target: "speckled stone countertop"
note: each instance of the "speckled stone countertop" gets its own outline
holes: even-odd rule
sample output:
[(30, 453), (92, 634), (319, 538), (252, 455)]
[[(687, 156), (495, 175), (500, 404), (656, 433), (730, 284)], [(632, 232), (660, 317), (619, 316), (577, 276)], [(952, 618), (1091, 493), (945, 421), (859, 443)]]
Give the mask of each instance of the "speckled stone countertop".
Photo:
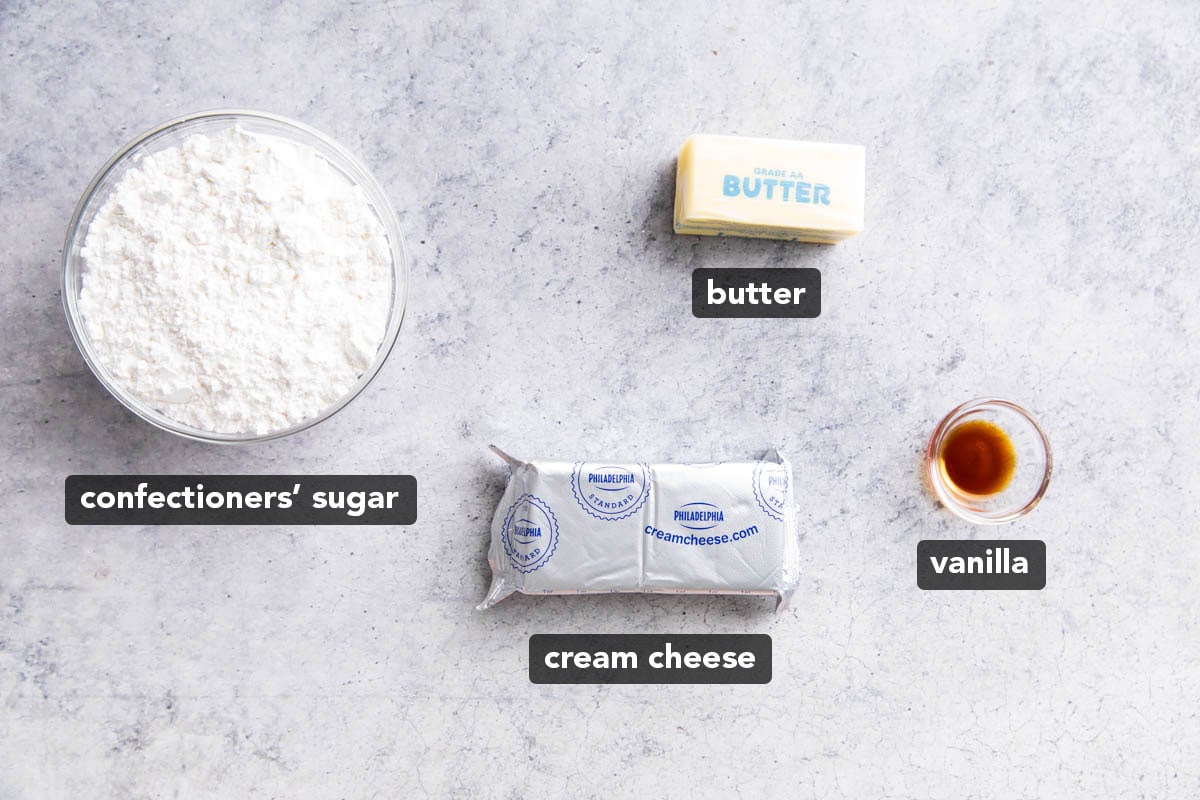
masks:
[[(1200, 795), (1200, 421), (1200, 102), (1200, 9), (1187, 2), (1095, 2), (1058, 12), (1008, 0), (985, 4), (868, 2), (779, 5), (529, 3), (517, 11), (483, 3), (267, 4), (247, 16), (241, 3), (16, 3), (0, 9), (0, 798), (447, 797), (1193, 798)], [(139, 132), (176, 115), (211, 107), (262, 108), (329, 132), (370, 166), (397, 205), (413, 256), (411, 300), (398, 347), (375, 383), (345, 411), (309, 432), (265, 445), (221, 448), (178, 440), (131, 416), (89, 374), (66, 329), (58, 290), (61, 241), (78, 196), (106, 157)], [(804, 509), (804, 578), (792, 608), (776, 618), (767, 599), (651, 596), (515, 598), (486, 613), (473, 610), (487, 587), (487, 526), (505, 474), (485, 444), (530, 458), (587, 455), (692, 461), (753, 456), (777, 444), (794, 460)], [(673, 157), (687, 134), (700, 131), (862, 143), (868, 150), (867, 231), (838, 247), (673, 236)], [(70, 473), (411, 472), (420, 480), (420, 521), (410, 528), (79, 528), (63, 522), (63, 479)], [(930, 499), (919, 477), (920, 452), (933, 424), (953, 405), (980, 394), (1010, 397), (1034, 409), (1056, 449), (1056, 477), (1034, 514), (999, 531), (960, 522)], [(547, 632), (767, 632), (774, 638), (775, 679), (764, 687), (531, 686), (526, 675), (527, 636)], [(735, 265), (817, 266), (823, 274), (823, 314), (813, 321), (699, 320), (690, 315), (690, 270)], [(917, 540), (1000, 536), (1045, 540), (1050, 578), (1043, 592), (920, 592), (914, 584)]]

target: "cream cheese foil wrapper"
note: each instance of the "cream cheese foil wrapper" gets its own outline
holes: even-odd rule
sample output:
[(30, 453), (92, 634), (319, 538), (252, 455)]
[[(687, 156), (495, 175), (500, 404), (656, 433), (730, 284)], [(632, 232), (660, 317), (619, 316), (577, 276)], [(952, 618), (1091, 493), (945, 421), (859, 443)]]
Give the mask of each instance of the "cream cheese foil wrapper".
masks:
[(799, 533), (791, 465), (775, 451), (758, 461), (699, 464), (655, 464), (609, 461), (521, 461), (492, 448), (512, 469), (506, 489), (493, 518), (489, 556), (494, 581), (480, 609), (488, 608), (512, 594), (658, 593), (774, 595), (777, 609), (785, 607), (799, 580)]

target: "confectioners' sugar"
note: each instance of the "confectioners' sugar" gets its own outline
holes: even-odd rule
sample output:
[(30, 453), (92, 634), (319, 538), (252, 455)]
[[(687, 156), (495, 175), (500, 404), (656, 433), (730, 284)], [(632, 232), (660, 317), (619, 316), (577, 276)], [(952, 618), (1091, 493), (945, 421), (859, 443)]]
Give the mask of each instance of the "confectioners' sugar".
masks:
[(182, 144), (146, 156), (120, 180), (88, 228), (82, 252), (84, 264), (80, 305), (86, 331), (104, 368), (121, 387), (174, 420), (208, 431), (232, 434), (265, 434), (311, 419), (342, 398), (373, 362), (386, 330), (392, 294), (391, 253), (385, 230), (363, 191), (309, 146), (232, 127), (214, 134), (189, 136)]

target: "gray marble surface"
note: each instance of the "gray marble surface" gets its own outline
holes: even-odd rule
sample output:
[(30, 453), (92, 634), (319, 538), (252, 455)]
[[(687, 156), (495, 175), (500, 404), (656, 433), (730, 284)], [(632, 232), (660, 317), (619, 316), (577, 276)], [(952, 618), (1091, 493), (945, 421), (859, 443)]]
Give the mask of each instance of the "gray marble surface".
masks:
[[(1093, 2), (1059, 10), (1006, 0), (989, 3), (602, 4), (268, 3), (247, 15), (240, 3), (9, 3), (0, 14), (0, 797), (650, 797), (1191, 798), (1200, 795), (1200, 453), (1198, 336), (1200, 235), (1200, 9), (1190, 2)], [(343, 413), (306, 434), (256, 447), (222, 448), (181, 441), (129, 415), (89, 374), (66, 329), (58, 289), (61, 240), (78, 196), (104, 159), (139, 131), (185, 112), (226, 105), (275, 111), (327, 131), (367, 161), (398, 207), (413, 255), (411, 303), (397, 349), (376, 382)], [(804, 578), (793, 609), (776, 618), (762, 599), (666, 597), (515, 598), (484, 614), (486, 529), (504, 477), (488, 442), (524, 456), (629, 455), (686, 461), (749, 456), (778, 443), (795, 461), (804, 504)], [(869, 167), (866, 233), (838, 247), (673, 236), (673, 155), (696, 130), (863, 143)], [(72, 528), (63, 523), (63, 478), (70, 473), (382, 472), (418, 475), (421, 519), (413, 528)], [(993, 393), (1034, 408), (1056, 448), (1057, 472), (1045, 501), (1031, 516), (997, 532), (968, 525), (937, 506), (919, 480), (920, 450), (934, 422), (956, 402)], [(774, 638), (775, 680), (761, 687), (544, 687), (526, 681), (526, 640), (533, 632), (767, 632)], [(917, 540), (996, 535), (1046, 540), (1051, 574), (1042, 593), (922, 593), (914, 585)], [(824, 275), (821, 318), (795, 322), (694, 320), (688, 306), (692, 268), (737, 265), (818, 266)]]

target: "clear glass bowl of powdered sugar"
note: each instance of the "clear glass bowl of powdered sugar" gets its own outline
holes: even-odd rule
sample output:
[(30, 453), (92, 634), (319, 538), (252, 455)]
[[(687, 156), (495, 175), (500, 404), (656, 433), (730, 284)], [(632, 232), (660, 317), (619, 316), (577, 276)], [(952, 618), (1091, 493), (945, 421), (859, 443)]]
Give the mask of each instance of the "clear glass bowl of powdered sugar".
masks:
[(395, 212), (377, 182), (356, 158), (328, 137), (300, 123), (261, 112), (221, 110), (188, 115), (143, 133), (109, 160), (84, 192), (70, 225), (63, 252), (63, 298), (70, 329), (85, 360), (100, 382), (127, 408), (163, 430), (198, 440), (229, 443), (269, 440), (311, 427), (345, 407), (377, 374), (396, 341), (405, 308), (408, 260)]

